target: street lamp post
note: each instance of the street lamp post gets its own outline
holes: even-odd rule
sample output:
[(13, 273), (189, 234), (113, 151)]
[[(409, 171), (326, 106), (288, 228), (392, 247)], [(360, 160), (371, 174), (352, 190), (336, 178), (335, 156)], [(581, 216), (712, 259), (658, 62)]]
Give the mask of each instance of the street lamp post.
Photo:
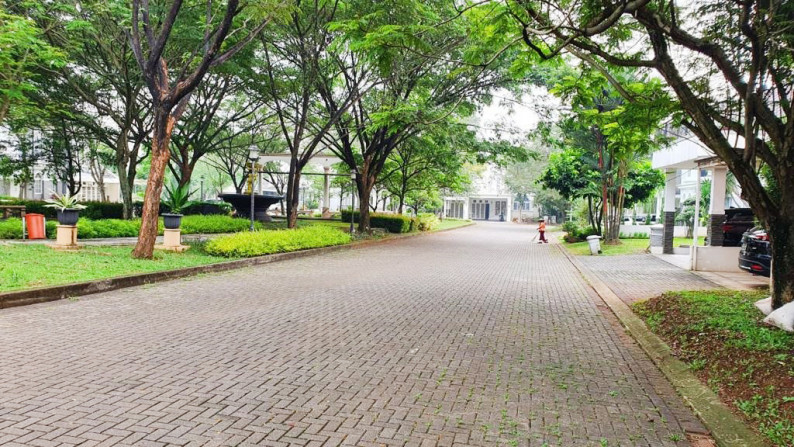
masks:
[(206, 176), (202, 175), (200, 177), (200, 194), (201, 200), (202, 202), (205, 200), (204, 187), (204, 183), (205, 177)]
[(254, 185), (253, 181), (254, 177), (255, 165), (259, 158), (259, 151), (256, 146), (252, 146), (249, 150), (250, 171), (249, 175), (250, 183), (250, 231), (253, 232), (254, 230), (254, 211), (255, 207), (254, 192)]
[(352, 168), (351, 175), (351, 209), (350, 230), (350, 234), (353, 235), (355, 230), (354, 227), (355, 199), (356, 182), (357, 174), (356, 170)]

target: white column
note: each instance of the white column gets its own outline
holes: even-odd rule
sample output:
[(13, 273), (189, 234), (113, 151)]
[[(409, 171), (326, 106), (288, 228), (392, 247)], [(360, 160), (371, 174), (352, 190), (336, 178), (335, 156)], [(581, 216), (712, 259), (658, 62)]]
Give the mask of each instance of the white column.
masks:
[(711, 196), (709, 210), (709, 215), (720, 215), (724, 214), (725, 210), (726, 179), (727, 175), (727, 168), (723, 167), (717, 167), (712, 170)]
[(664, 212), (675, 212), (676, 210), (675, 200), (676, 192), (676, 184), (677, 170), (672, 170), (670, 171), (666, 171), (666, 176), (664, 196)]
[(469, 205), (470, 199), (468, 198), (464, 198), (463, 203), (463, 219), (470, 219), (469, 214), (469, 209), (470, 203)]

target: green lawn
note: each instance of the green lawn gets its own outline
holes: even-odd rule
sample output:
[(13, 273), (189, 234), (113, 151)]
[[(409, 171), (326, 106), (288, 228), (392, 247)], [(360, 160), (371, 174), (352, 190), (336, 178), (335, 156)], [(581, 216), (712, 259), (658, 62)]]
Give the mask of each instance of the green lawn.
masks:
[[(615, 245), (611, 245), (601, 244), (602, 251), (602, 255), (620, 255), (644, 253), (649, 246), (651, 240), (647, 239), (620, 239), (621, 244)], [(589, 247), (587, 242), (567, 243), (563, 242), (563, 246), (571, 253), (575, 255), (590, 255)], [(674, 246), (677, 247), (683, 245), (690, 245), (692, 241), (690, 238), (674, 238)], [(704, 237), (699, 237), (700, 246), (704, 244)]]
[[(602, 251), (602, 255), (620, 255), (644, 253), (650, 242), (649, 239), (621, 239), (620, 244), (612, 245), (601, 244)], [(590, 255), (589, 246), (587, 242), (579, 242), (575, 243), (565, 243), (561, 244), (572, 254), (577, 255)]]
[(132, 246), (89, 246), (76, 251), (58, 251), (44, 245), (34, 244), (29, 245), (9, 244), (0, 246), (0, 291), (8, 291), (36, 287), (57, 285), (134, 274), (176, 269), (225, 261), (228, 259), (207, 255), (198, 245), (183, 253), (176, 253), (155, 251), (155, 260), (139, 260), (131, 257)]
[(435, 231), (443, 230), (465, 226), (471, 224), (471, 220), (455, 219), (447, 218), (442, 221), (440, 221), (438, 225), (432, 230)]

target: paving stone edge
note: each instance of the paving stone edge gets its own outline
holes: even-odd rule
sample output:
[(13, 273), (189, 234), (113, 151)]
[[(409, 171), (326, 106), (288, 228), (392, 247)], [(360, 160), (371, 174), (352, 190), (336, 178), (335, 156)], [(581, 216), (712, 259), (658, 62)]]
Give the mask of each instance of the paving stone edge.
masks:
[(431, 235), (475, 225), (473, 222), (465, 225), (429, 232), (424, 232), (392, 235), (386, 238), (357, 241), (348, 244), (274, 254), (204, 265), (171, 270), (122, 276), (83, 282), (0, 293), (0, 309), (34, 304), (59, 300), (131, 287), (203, 274), (220, 272), (270, 263), (345, 250), (357, 249), (369, 246), (388, 243), (403, 239)]
[(709, 430), (711, 435), (720, 447), (765, 447), (769, 445), (726, 406), (722, 403), (717, 395), (692, 374), (686, 364), (675, 357), (666, 343), (650, 331), (643, 321), (602, 281), (593, 274), (563, 247), (558, 245), (557, 247), (568, 259), (619, 320), (644, 351), (670, 382), (676, 390)]

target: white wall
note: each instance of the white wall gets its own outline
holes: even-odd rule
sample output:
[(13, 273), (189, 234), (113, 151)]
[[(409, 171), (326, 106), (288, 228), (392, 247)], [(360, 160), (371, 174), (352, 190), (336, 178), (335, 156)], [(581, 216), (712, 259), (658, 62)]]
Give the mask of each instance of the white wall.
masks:
[[(639, 233), (651, 235), (650, 234), (651, 225), (620, 225), (620, 233), (629, 234)], [(674, 226), (674, 237), (686, 237), (687, 227), (685, 226)], [(698, 227), (698, 236), (707, 236), (707, 227)]]

